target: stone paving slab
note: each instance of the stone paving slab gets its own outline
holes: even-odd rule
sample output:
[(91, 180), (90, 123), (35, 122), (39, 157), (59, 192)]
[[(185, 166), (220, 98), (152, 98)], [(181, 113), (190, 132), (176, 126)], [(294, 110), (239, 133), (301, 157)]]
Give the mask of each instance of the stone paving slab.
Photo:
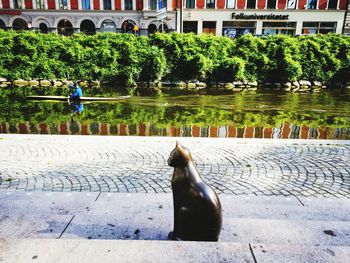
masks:
[(21, 214), (17, 213), (17, 215), (6, 215), (1, 212), (0, 219), (0, 238), (59, 238), (69, 224), (73, 217), (74, 216), (68, 215), (53, 215), (47, 214), (29, 215)]
[(139, 263), (177, 263), (182, 262), (195, 263), (238, 262), (253, 263), (254, 260), (250, 251), (248, 244), (223, 243), (203, 242), (186, 242), (164, 241), (139, 241), (129, 240), (125, 241), (109, 240), (72, 240), (27, 239), (3, 240), (0, 239), (0, 260), (10, 263), (27, 262), (73, 262), (79, 263), (84, 262), (98, 263), (102, 262)]
[(228, 195), (222, 194), (220, 197), (225, 216), (231, 218), (269, 219), (284, 220), (322, 221), (326, 220), (331, 221), (350, 221), (350, 199), (346, 198), (311, 198), (299, 199), (295, 197), (267, 196), (240, 196)]
[(190, 149), (202, 177), (219, 193), (240, 195), (251, 194), (261, 196), (334, 197), (350, 197), (350, 141), (304, 140), (274, 140), (252, 139), (214, 138), (139, 137), (97, 136), (57, 136), (0, 134), (0, 189), (36, 191), (73, 192), (94, 192), (165, 193), (171, 192), (170, 179), (173, 171), (166, 161), (177, 140)]
[(80, 193), (72, 192), (66, 193), (44, 192), (4, 191), (0, 191), (0, 214), (13, 215), (29, 215), (48, 214), (52, 215), (56, 214), (61, 215), (73, 215), (88, 209), (89, 206), (94, 203), (100, 193)]
[[(45, 199), (47, 193), (41, 193), (43, 201), (38, 198), (25, 200), (27, 192), (15, 191), (13, 201), (8, 199), (8, 191), (0, 191), (0, 211), (0, 238), (41, 237), (50, 236), (68, 239), (85, 239), (166, 240), (168, 232), (172, 230), (173, 218), (172, 194), (150, 194), (138, 193), (134, 194), (112, 193), (102, 193), (96, 197), (85, 193), (53, 193), (48, 203)], [(221, 194), (220, 197), (223, 209), (223, 226), (219, 242), (260, 243), (294, 245), (323, 245), (350, 246), (350, 206), (346, 204), (349, 199), (335, 199), (331, 202), (326, 199), (319, 199), (320, 203), (332, 203), (333, 207), (320, 205), (313, 207), (304, 205), (295, 197), (238, 196)], [(53, 208), (50, 204), (52, 203), (63, 205)], [(39, 192), (32, 195), (39, 197)], [(79, 199), (80, 205), (75, 204)], [(1, 199), (2, 195), (7, 198)]]
[(300, 263), (316, 263), (325, 262), (329, 263), (350, 262), (350, 247), (346, 246), (295, 246), (287, 245), (283, 246), (281, 245), (259, 244), (251, 244), (252, 249), (257, 262), (277, 262)]
[(226, 218), (220, 238), (221, 241), (229, 241), (245, 243), (264, 243), (273, 244), (296, 245), (307, 245), (314, 246), (318, 245), (345, 246), (350, 246), (350, 221), (307, 221), (264, 219), (256, 219), (244, 218), (240, 219), (234, 218)]

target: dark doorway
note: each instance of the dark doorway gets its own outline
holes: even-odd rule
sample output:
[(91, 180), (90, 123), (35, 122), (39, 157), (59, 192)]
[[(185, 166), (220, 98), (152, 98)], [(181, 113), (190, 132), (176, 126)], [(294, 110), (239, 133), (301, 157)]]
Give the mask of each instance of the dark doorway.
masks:
[(148, 35), (149, 35), (153, 34), (157, 32), (157, 28), (156, 25), (152, 24), (151, 23), (148, 27)]
[(40, 23), (39, 25), (39, 29), (40, 33), (46, 33), (44, 34), (48, 33), (48, 28), (46, 24), (44, 23)]
[(198, 26), (198, 22), (196, 21), (184, 21), (183, 24), (183, 33), (192, 33), (190, 32), (197, 34)]
[(134, 28), (136, 24), (134, 21), (130, 20), (127, 20), (123, 22), (122, 25), (122, 33), (134, 33)]
[(27, 22), (24, 19), (18, 18), (14, 20), (12, 26), (14, 31), (15, 30), (27, 30), (28, 28)]
[(67, 36), (69, 36), (73, 34), (73, 27), (72, 25), (68, 20), (64, 19), (59, 22), (57, 27), (58, 33), (59, 34)]
[(164, 24), (160, 24), (158, 28), (158, 31), (161, 32), (166, 32), (166, 34), (169, 30), (168, 31), (168, 26), (167, 25), (163, 23)]
[(92, 35), (96, 33), (96, 28), (94, 24), (91, 20), (86, 20), (82, 21), (82, 22), (80, 26), (80, 30), (81, 32), (86, 34), (88, 35)]

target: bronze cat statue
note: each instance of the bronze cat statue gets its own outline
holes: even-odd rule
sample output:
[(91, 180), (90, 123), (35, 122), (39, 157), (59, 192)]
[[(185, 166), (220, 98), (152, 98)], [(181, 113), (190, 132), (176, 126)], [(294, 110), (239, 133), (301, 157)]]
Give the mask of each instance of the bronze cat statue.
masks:
[(169, 233), (169, 238), (175, 240), (198, 241), (218, 241), (222, 224), (222, 211), (220, 201), (217, 195), (211, 187), (205, 183), (199, 174), (193, 161), (189, 150), (177, 143), (175, 149), (172, 151), (168, 160), (168, 165), (174, 167), (174, 171), (171, 182), (173, 194), (174, 216), (174, 230)]

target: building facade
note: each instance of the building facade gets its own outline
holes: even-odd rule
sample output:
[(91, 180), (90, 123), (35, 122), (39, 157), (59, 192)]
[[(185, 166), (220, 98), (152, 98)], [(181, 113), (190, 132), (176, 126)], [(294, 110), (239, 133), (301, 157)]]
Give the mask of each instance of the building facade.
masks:
[(347, 9), (347, 11), (345, 17), (344, 29), (343, 33), (349, 35), (350, 35), (350, 1), (348, 0)]
[(157, 31), (173, 31), (176, 27), (176, 13), (173, 9), (172, 4), (172, 0), (0, 0), (0, 27), (18, 29), (35, 29), (44, 32), (57, 32), (65, 35), (69, 35), (75, 32), (84, 32), (91, 35), (97, 31), (106, 32), (118, 32), (135, 33), (143, 35)]
[(250, 33), (257, 35), (276, 34), (282, 33), (283, 34), (296, 35), (333, 32), (336, 33), (342, 33), (344, 24), (345, 13), (347, 8), (347, 0), (196, 0), (187, 0), (186, 4), (186, 8), (183, 13), (183, 28), (184, 32), (194, 32), (200, 34), (209, 32), (216, 35), (235, 36)]
[(97, 31), (108, 32), (117, 32), (136, 33), (144, 36), (157, 31), (174, 31), (193, 32), (197, 34), (207, 33), (232, 37), (248, 33), (257, 35), (276, 34), (283, 34), (296, 35), (335, 32), (333, 33), (341, 33), (345, 30), (350, 31), (350, 21), (345, 20), (349, 0), (0, 0), (0, 28), (27, 29), (35, 29), (44, 32), (56, 31), (61, 34), (69, 35), (80, 31), (91, 34)]

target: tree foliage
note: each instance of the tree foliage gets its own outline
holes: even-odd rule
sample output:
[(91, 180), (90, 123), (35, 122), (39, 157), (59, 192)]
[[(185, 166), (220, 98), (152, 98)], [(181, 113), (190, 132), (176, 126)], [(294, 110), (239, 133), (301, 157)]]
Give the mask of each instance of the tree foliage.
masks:
[(263, 37), (255, 37), (247, 35), (234, 39), (209, 35), (179, 34), (175, 33), (169, 34), (157, 33), (148, 37), (139, 37), (129, 34), (101, 33), (91, 36), (76, 34), (71, 37), (67, 37), (54, 34), (43, 34), (31, 32), (5, 31), (0, 30), (0, 77), (4, 77), (12, 80), (20, 78), (27, 79), (35, 78), (46, 79), (74, 79), (114, 81), (124, 84), (130, 84), (140, 81), (158, 81), (162, 80), (179, 81), (192, 81), (197, 80), (210, 82), (243, 80), (241, 81), (276, 82), (291, 81), (303, 79), (330, 82), (345, 83), (350, 81), (350, 37), (342, 35), (331, 34), (293, 37), (282, 35)]

